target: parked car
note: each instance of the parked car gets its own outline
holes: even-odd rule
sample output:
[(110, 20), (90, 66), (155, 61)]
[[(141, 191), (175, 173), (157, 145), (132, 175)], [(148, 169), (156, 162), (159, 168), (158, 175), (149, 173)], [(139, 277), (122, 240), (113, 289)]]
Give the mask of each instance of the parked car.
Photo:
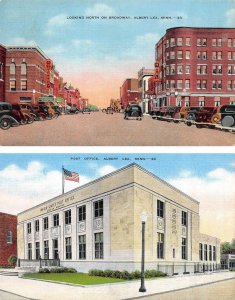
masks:
[(200, 107), (190, 107), (187, 114), (186, 119), (190, 121), (195, 121), (196, 117), (196, 116), (198, 113), (200, 109)]
[(24, 125), (28, 123), (32, 123), (34, 121), (32, 115), (31, 117), (30, 113), (27, 113), (23, 110), (22, 110), (20, 105), (18, 104), (13, 104), (12, 107), (12, 113), (15, 119), (22, 125)]
[(68, 114), (76, 114), (80, 112), (80, 111), (77, 106), (67, 106), (66, 111)]
[(125, 110), (124, 115), (124, 119), (134, 118), (138, 120), (142, 120), (143, 115), (141, 107), (138, 105), (132, 104), (134, 105), (128, 105)]
[(179, 116), (177, 115), (180, 111), (181, 107), (177, 106), (169, 106), (166, 111), (165, 114), (166, 117), (174, 118)]
[(28, 103), (21, 103), (20, 105), (22, 110), (27, 112), (29, 113), (32, 118), (33, 116), (34, 121), (36, 121), (41, 120), (40, 116), (39, 116), (35, 110), (34, 110), (32, 105)]
[(10, 127), (15, 125), (19, 125), (19, 122), (13, 117), (12, 110), (12, 105), (10, 103), (4, 102), (0, 102), (0, 128), (5, 130), (10, 128)]
[(84, 114), (90, 114), (91, 112), (92, 111), (88, 108), (84, 108), (82, 112)]
[(224, 105), (220, 107), (221, 121), (221, 125), (225, 127), (234, 127), (235, 125), (235, 105)]
[(212, 118), (218, 111), (218, 107), (201, 107), (199, 111), (200, 112), (197, 112), (195, 116), (195, 120), (196, 122), (207, 123), (211, 123)]
[(113, 114), (114, 112), (112, 107), (107, 107), (106, 112), (106, 114)]
[(179, 114), (179, 118), (184, 119), (186, 119), (189, 111), (190, 109), (190, 107), (188, 106), (185, 106), (181, 107)]
[(40, 105), (45, 105), (48, 109), (48, 111), (49, 117), (54, 118), (58, 118), (59, 114), (60, 113), (56, 112), (54, 108), (53, 109), (54, 103), (50, 102), (39, 102)]

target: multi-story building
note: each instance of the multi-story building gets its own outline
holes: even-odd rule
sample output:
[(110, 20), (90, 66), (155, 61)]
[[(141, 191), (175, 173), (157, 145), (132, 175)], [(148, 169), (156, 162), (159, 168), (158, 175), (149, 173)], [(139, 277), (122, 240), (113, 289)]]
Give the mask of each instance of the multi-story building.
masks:
[(6, 48), (0, 44), (0, 102), (5, 100), (5, 69), (6, 53)]
[(140, 94), (138, 86), (138, 79), (132, 78), (125, 80), (120, 88), (120, 97), (121, 103), (123, 108), (126, 108), (128, 104), (132, 104), (139, 103), (140, 101)]
[(11, 255), (13, 255), (17, 256), (17, 216), (0, 212), (0, 229), (1, 227), (0, 234), (0, 266), (7, 266), (9, 265), (8, 260)]
[(142, 109), (144, 113), (148, 113), (148, 103), (149, 99), (150, 98), (146, 97), (146, 93), (149, 89), (148, 82), (149, 84), (149, 78), (151, 78), (154, 74), (155, 71), (152, 69), (147, 69), (143, 67), (143, 68), (140, 69), (138, 73), (138, 86), (140, 94), (140, 98), (141, 102), (140, 103), (142, 107)]
[(235, 249), (229, 249), (231, 250), (224, 251), (221, 256), (221, 265), (222, 265), (224, 269), (228, 269), (235, 270)]
[(175, 27), (167, 30), (165, 35), (160, 39), (156, 45), (156, 63), (159, 64), (159, 80), (156, 82), (155, 91), (156, 96), (155, 105), (160, 106), (167, 106), (171, 105), (184, 106), (217, 106), (230, 103), (235, 104), (235, 29), (233, 28)]
[[(146, 231), (146, 255), (145, 260), (147, 269), (154, 268), (170, 273), (195, 272), (205, 270), (205, 262), (209, 269), (216, 269), (220, 261), (220, 248), (219, 239), (199, 234), (199, 202), (164, 181), (136, 164), (131, 164), (125, 167), (73, 190), (38, 205), (19, 214), (18, 219), (18, 256), (22, 265), (35, 265), (39, 259), (60, 259), (61, 265), (75, 268), (84, 273), (93, 268), (99, 269), (130, 270), (140, 269), (141, 253), (141, 222), (140, 217), (143, 211), (147, 214)], [(199, 252), (203, 249), (203, 253)]]

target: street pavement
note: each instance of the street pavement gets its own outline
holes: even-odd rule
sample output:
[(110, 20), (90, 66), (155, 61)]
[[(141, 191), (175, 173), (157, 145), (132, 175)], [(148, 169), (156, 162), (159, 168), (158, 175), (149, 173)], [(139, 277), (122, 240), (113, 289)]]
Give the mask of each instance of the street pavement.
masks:
[(56, 119), (44, 121), (37, 121), (32, 124), (22, 125), (5, 130), (0, 130), (0, 146), (230, 146), (235, 145), (235, 133), (227, 132), (223, 132), (220, 130), (204, 128), (199, 129), (194, 126), (189, 127), (183, 123), (176, 124), (172, 122), (154, 120), (149, 116), (144, 116), (142, 121), (134, 120), (124, 120), (123, 114), (119, 113), (111, 114), (107, 114), (100, 112), (96, 112), (89, 114), (63, 115)]
[(231, 279), (235, 280), (235, 272), (220, 272), (218, 273), (213, 273), (194, 275), (186, 275), (150, 280), (146, 280), (145, 284), (147, 291), (144, 293), (139, 293), (140, 281), (127, 282), (92, 286), (85, 287), (65, 284), (39, 281), (37, 280), (26, 279), (10, 276), (0, 276), (0, 290), (12, 293), (26, 298), (42, 300), (78, 300), (82, 299), (88, 300), (92, 299), (101, 300), (134, 299), (143, 296), (148, 296), (187, 288), (195, 286), (199, 286), (216, 282), (226, 282), (226, 280)]

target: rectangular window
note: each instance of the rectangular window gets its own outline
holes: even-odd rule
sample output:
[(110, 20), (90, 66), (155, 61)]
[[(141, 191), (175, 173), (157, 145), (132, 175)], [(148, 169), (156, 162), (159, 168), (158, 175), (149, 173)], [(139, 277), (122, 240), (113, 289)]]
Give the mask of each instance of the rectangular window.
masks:
[(170, 75), (174, 75), (175, 73), (175, 65), (170, 65)]
[(65, 237), (65, 245), (66, 259), (72, 259), (72, 248), (71, 237), (67, 237), (66, 239)]
[(212, 247), (213, 246), (209, 245), (209, 260), (212, 261)]
[(94, 234), (95, 236), (95, 259), (103, 259), (103, 233), (96, 233)]
[(228, 60), (232, 60), (232, 52), (230, 50), (228, 53)]
[(175, 59), (175, 51), (171, 51), (170, 54), (170, 59)]
[(218, 89), (222, 89), (222, 80), (218, 80), (217, 83), (217, 87)]
[(71, 223), (71, 210), (67, 210), (66, 212), (65, 210), (65, 225), (70, 225)]
[(178, 37), (177, 40), (177, 46), (183, 46), (183, 38), (182, 37)]
[(86, 219), (86, 205), (82, 205), (84, 206), (80, 206), (78, 209), (78, 221), (85, 221)]
[(35, 231), (38, 232), (39, 232), (39, 220), (36, 220), (35, 223)]
[(190, 59), (190, 51), (186, 51), (186, 59)]
[(99, 200), (99, 201), (94, 202), (94, 216), (95, 218), (102, 217), (103, 215), (103, 200)]
[(28, 243), (28, 260), (32, 260), (32, 243)]
[(183, 52), (184, 51), (181, 50), (177, 51), (177, 59), (183, 59)]
[(202, 89), (206, 89), (207, 87), (207, 80), (202, 80)]
[(170, 46), (173, 47), (175, 46), (175, 38), (170, 38)]
[(86, 235), (80, 235), (79, 238), (79, 259), (86, 259)]
[(22, 91), (26, 91), (27, 89), (27, 81), (26, 80), (22, 80), (21, 83), (21, 89)]
[(157, 200), (157, 216), (163, 218), (164, 218), (164, 202), (163, 202), (159, 200)]
[(16, 81), (14, 80), (10, 80), (10, 90), (12, 91), (16, 91)]
[(207, 244), (204, 244), (204, 260), (207, 261), (208, 259), (208, 253), (207, 250), (208, 252), (207, 248)]
[(217, 46), (217, 41), (214, 37), (212, 40), (212, 46)]
[(31, 234), (31, 223), (28, 223), (27, 226), (27, 233), (30, 234)]
[(230, 79), (227, 83), (227, 89), (230, 90), (232, 89), (232, 81)]
[(182, 69), (182, 65), (178, 65), (177, 68), (177, 74), (182, 74), (183, 73)]
[(186, 65), (185, 69), (185, 73), (188, 74), (190, 74), (190, 65)]
[(181, 80), (177, 80), (177, 89), (181, 89), (183, 88), (182, 84), (183, 86), (183, 81)]
[(197, 80), (197, 89), (201, 89), (201, 80)]
[(13, 236), (12, 231), (8, 231), (7, 234), (7, 244), (12, 244), (13, 242)]
[(3, 63), (0, 63), (0, 80), (4, 79), (3, 78)]
[(219, 47), (222, 46), (222, 39), (220, 38), (217, 39), (217, 44)]
[(157, 239), (158, 237), (157, 244), (157, 258), (164, 258), (164, 234), (162, 233), (157, 233)]
[(188, 37), (186, 39), (186, 46), (190, 46), (191, 44), (191, 39), (192, 38)]
[(183, 211), (182, 210), (181, 223), (183, 226), (187, 226), (187, 212)]
[(53, 226), (55, 227), (59, 226), (59, 213), (58, 213), (54, 215), (53, 216)]
[(220, 60), (222, 59), (222, 52), (220, 51), (218, 52), (217, 53), (217, 59)]
[(216, 248), (217, 247), (213, 246), (213, 261), (216, 261)]
[(203, 247), (202, 243), (199, 243), (199, 258), (202, 262), (203, 258)]
[(205, 60), (207, 59), (207, 52), (205, 51), (203, 52), (202, 53), (202, 59)]
[(230, 38), (228, 38), (228, 47), (232, 47), (232, 39)]
[(44, 242), (44, 259), (49, 259), (49, 242), (50, 241), (46, 240)]
[(48, 230), (48, 217), (45, 217), (43, 220), (43, 228), (44, 230)]
[(59, 249), (58, 243), (58, 239), (54, 239), (52, 240), (53, 244), (53, 259), (59, 259), (59, 252), (58, 249), (59, 251), (58, 247)]
[(35, 244), (35, 256), (36, 260), (39, 260), (40, 258), (40, 244), (41, 243), (37, 242)]
[(186, 260), (187, 259), (186, 250), (187, 246), (186, 242), (186, 238), (182, 238), (182, 243), (181, 247), (182, 253), (182, 259)]
[(190, 81), (191, 80), (187, 79), (185, 81), (185, 89), (190, 89)]

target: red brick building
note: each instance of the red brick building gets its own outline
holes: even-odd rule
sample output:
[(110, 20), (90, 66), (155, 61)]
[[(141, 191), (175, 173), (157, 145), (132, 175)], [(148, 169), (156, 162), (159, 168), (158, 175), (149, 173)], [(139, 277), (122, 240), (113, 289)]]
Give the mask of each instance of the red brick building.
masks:
[(0, 102), (5, 100), (5, 69), (6, 53), (6, 48), (0, 44)]
[(167, 30), (165, 35), (160, 39), (156, 45), (156, 64), (159, 74), (159, 80), (155, 81), (155, 106), (161, 106), (177, 105), (182, 106), (216, 106), (231, 103), (235, 103), (235, 29), (231, 28), (203, 28), (175, 27)]
[(4, 213), (0, 213), (0, 229), (1, 227), (0, 234), (0, 266), (9, 266), (8, 259), (11, 255), (13, 255), (17, 256), (17, 216)]
[(139, 103), (141, 99), (141, 95), (139, 91), (138, 83), (138, 79), (132, 78), (131, 79), (127, 79), (125, 80), (120, 88), (120, 94), (121, 104), (123, 108), (126, 108), (127, 105), (131, 103)]

